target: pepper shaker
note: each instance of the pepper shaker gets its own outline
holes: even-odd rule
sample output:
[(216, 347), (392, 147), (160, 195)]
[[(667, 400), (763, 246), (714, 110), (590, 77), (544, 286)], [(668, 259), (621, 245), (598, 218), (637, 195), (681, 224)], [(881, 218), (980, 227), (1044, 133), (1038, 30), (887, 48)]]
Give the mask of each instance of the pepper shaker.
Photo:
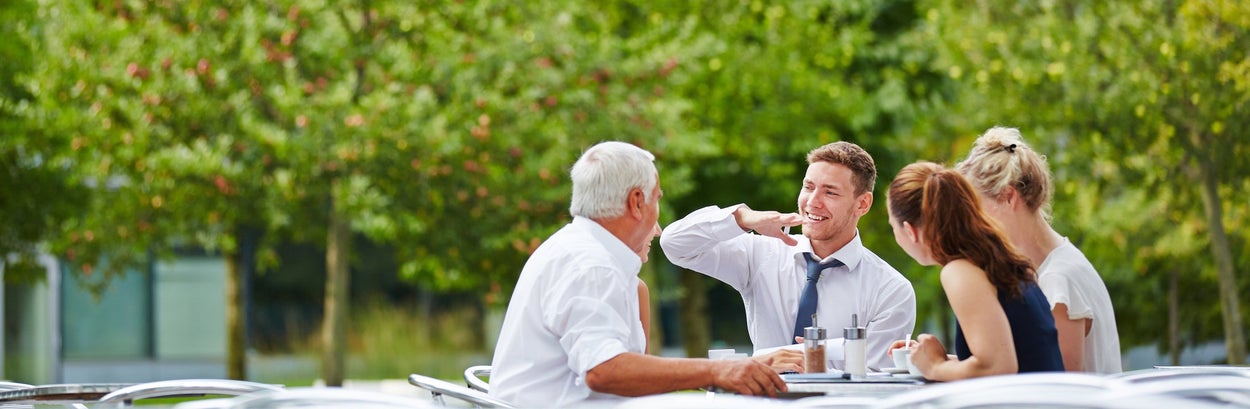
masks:
[(812, 314), (812, 326), (804, 328), (804, 358), (805, 372), (810, 373), (822, 373), (826, 372), (826, 345), (827, 333), (826, 329), (818, 326), (816, 314)]

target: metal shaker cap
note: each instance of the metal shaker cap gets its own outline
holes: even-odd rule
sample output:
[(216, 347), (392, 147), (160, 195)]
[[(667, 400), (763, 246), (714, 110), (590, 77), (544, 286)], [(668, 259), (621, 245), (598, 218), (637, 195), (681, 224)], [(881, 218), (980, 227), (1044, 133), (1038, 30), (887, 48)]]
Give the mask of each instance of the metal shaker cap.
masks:
[(844, 328), (844, 334), (843, 338), (846, 340), (858, 340), (866, 338), (866, 328), (858, 326), (858, 318), (857, 314), (852, 314), (852, 326)]
[(826, 329), (818, 326), (817, 323), (817, 314), (811, 314), (812, 326), (804, 328), (804, 340), (824, 340), (828, 338), (828, 334)]
[(825, 328), (817, 327), (806, 327), (804, 330), (804, 336), (805, 340), (824, 340), (828, 338), (827, 331)]

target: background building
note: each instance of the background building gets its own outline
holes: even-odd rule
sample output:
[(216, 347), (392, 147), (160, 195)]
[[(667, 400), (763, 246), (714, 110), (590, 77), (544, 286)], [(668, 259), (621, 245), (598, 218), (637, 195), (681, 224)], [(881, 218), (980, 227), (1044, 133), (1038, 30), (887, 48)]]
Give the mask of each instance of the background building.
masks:
[(151, 264), (147, 271), (132, 271), (113, 281), (100, 294), (94, 294), (78, 283), (77, 279), (52, 258), (46, 258), (47, 279), (39, 284), (7, 284), (4, 289), (4, 378), (34, 384), (104, 382), (138, 382), (177, 378), (221, 378), (225, 376), (224, 262), (218, 257), (198, 256)]

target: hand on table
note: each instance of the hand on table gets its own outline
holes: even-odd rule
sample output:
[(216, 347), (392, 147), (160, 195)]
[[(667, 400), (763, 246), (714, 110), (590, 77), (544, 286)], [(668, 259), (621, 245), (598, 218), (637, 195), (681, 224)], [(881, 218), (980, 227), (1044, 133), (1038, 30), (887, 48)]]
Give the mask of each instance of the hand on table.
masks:
[(775, 370), (769, 367), (769, 364), (759, 362), (753, 359), (732, 360), (715, 361), (716, 365), (713, 368), (713, 385), (722, 389), (744, 395), (776, 397), (778, 392), (788, 391), (786, 385)]
[(751, 357), (751, 359), (769, 366), (779, 373), (784, 372), (791, 371), (800, 373), (805, 372), (804, 363), (804, 356), (802, 351), (787, 349), (779, 349), (764, 355)]
[[(931, 373), (932, 368), (948, 360), (947, 353), (940, 341), (934, 336), (930, 334), (922, 334), (917, 337), (916, 344), (910, 358), (912, 362), (921, 373), (927, 377)], [(896, 341), (901, 344), (903, 341)]]

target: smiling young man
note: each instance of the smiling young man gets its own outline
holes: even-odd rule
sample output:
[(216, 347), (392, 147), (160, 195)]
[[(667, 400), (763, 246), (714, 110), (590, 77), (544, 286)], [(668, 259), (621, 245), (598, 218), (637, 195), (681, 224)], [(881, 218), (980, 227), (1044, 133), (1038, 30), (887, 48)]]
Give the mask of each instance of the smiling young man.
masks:
[[(863, 246), (856, 224), (872, 207), (876, 168), (871, 156), (856, 144), (839, 141), (816, 148), (806, 156), (809, 164), (797, 198), (797, 214), (754, 210), (743, 204), (722, 208), (709, 205), (666, 227), (660, 241), (664, 252), (672, 263), (721, 280), (741, 293), (746, 308), (748, 331), (756, 350), (792, 344), (810, 322), (810, 313), (817, 313), (818, 325), (840, 335), (842, 328), (851, 326), (852, 314), (858, 315), (859, 324), (867, 329), (867, 367), (879, 370), (893, 365), (887, 351), (892, 341), (902, 339), (913, 330), (915, 319), (915, 294), (910, 282), (886, 262)], [(788, 227), (802, 225), (802, 235), (788, 234)], [(843, 369), (841, 357), (830, 357), (835, 368)]]

